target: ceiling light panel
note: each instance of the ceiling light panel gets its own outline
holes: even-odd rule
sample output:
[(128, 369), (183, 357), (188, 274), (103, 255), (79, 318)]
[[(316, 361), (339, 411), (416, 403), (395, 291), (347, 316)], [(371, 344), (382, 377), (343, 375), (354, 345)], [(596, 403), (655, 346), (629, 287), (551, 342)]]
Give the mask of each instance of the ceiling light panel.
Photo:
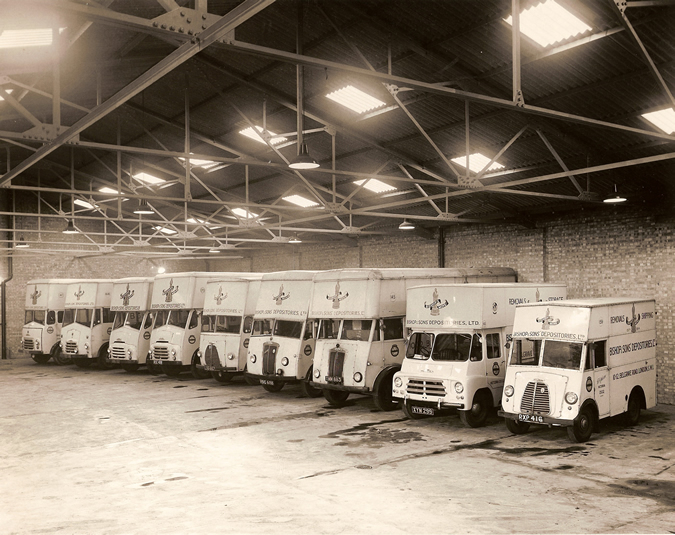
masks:
[(118, 191), (109, 187), (103, 187), (98, 190), (99, 192), (108, 193), (112, 193), (117, 194), (118, 192)]
[(397, 188), (376, 179), (372, 178), (373, 179), (361, 180), (356, 181), (353, 183), (360, 186), (365, 183), (363, 187), (367, 189), (376, 193), (382, 193), (389, 192), (397, 190)]
[(350, 85), (326, 95), (326, 97), (360, 114), (382, 107), (385, 103), (374, 97)]
[(241, 208), (235, 208), (231, 210), (233, 211), (232, 212), (241, 218), (246, 219), (253, 219), (258, 217), (258, 215)]
[[(492, 160), (481, 153), (474, 153), (469, 156), (469, 168), (472, 172), (477, 173), (483, 170), (487, 164)], [(451, 161), (463, 167), (466, 165), (466, 159), (465, 155), (460, 157), (454, 158)], [(487, 169), (491, 171), (502, 169), (506, 166), (495, 162)]]
[(290, 196), (283, 197), (283, 200), (297, 205), (306, 208), (316, 206), (318, 206), (318, 203), (311, 200), (305, 198), (299, 195), (292, 195)]
[[(546, 1), (523, 11), (520, 14), (520, 29), (522, 33), (543, 47), (547, 47), (553, 44), (590, 31), (591, 27), (586, 24), (553, 0)], [(505, 21), (512, 25), (512, 15), (505, 19)]]
[(74, 199), (74, 204), (87, 209), (93, 209), (98, 207), (86, 201), (79, 199)]
[[(53, 32), (51, 28), (38, 28), (36, 29), (4, 30), (0, 35), (0, 49), (33, 47), (40, 46), (48, 46), (52, 44), (53, 40)], [(63, 32), (66, 29), (61, 27), (59, 33)]]
[(170, 235), (177, 234), (177, 231), (164, 227), (158, 226), (156, 226), (151, 228), (165, 234)]
[[(263, 138), (260, 134), (264, 129), (256, 125), (255, 130), (251, 127), (245, 129), (240, 131), (239, 133), (256, 141), (263, 144), (267, 144)], [(267, 131), (270, 136), (270, 144), (275, 145), (287, 141), (287, 137), (280, 136), (268, 130)]]
[(675, 110), (672, 108), (668, 108), (663, 110), (642, 114), (642, 117), (656, 126), (667, 134), (671, 134), (675, 133)]
[(166, 182), (166, 181), (162, 179), (149, 174), (144, 172), (133, 174), (133, 178), (139, 181), (154, 185), (154, 184), (158, 184)]
[[(209, 160), (190, 158), (190, 162), (191, 166), (195, 167), (199, 167), (205, 169), (210, 169), (214, 167), (220, 163)], [(182, 157), (178, 157), (181, 161), (185, 162), (186, 159)]]
[[(5, 89), (6, 93), (11, 94), (13, 91), (13, 89)], [(0, 101), (4, 101), (5, 100), (3, 96), (1, 94), (0, 96)]]

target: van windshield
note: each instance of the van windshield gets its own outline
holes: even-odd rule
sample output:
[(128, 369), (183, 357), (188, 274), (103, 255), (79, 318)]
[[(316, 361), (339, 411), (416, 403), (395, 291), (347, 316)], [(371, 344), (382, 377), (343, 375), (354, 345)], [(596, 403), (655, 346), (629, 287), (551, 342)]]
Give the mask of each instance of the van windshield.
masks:
[(436, 361), (468, 361), (466, 360), (477, 361), (482, 360), (482, 345), (480, 335), (476, 334), (450, 333), (445, 333), (437, 335), (431, 358)]
[(434, 335), (430, 333), (420, 332), (414, 332), (410, 337), (406, 351), (406, 358), (410, 359), (427, 360), (430, 356), (434, 339)]
[(370, 333), (372, 324), (372, 320), (344, 320), (340, 339), (344, 340), (363, 341), (368, 341), (370, 337)]
[(173, 325), (181, 328), (185, 328), (190, 312), (189, 310), (158, 310), (156, 313), (155, 323), (153, 328), (157, 328), (166, 325)]
[(292, 321), (284, 320), (276, 320), (274, 327), (273, 334), (279, 336), (291, 338), (295, 338), (300, 339), (302, 332), (303, 322)]
[(125, 325), (135, 330), (139, 330), (141, 327), (143, 322), (144, 312), (116, 312), (113, 325), (113, 329), (118, 329)]
[(272, 328), (274, 323), (274, 319), (255, 319), (253, 325), (252, 336), (267, 336), (272, 334)]
[(545, 340), (543, 346), (542, 367), (563, 368), (561, 369), (580, 370), (582, 349), (583, 345), (579, 343), (565, 342), (554, 340)]
[(537, 366), (539, 362), (541, 344), (541, 340), (537, 339), (513, 339), (513, 347), (509, 363), (511, 365), (533, 366)]
[(336, 319), (322, 319), (320, 321), (318, 339), (337, 339), (338, 332), (339, 330), (340, 320)]
[(41, 310), (25, 310), (25, 324), (33, 322), (44, 325), (45, 317), (45, 311)]
[(229, 316), (219, 315), (217, 316), (211, 315), (202, 317), (202, 332), (211, 332), (235, 334), (239, 334), (241, 330), (242, 317), (238, 316)]

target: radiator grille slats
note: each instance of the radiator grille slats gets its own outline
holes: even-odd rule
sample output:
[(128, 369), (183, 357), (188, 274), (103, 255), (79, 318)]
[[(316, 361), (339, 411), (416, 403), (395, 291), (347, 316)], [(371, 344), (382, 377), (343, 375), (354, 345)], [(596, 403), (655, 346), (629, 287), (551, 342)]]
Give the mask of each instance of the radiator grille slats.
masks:
[(265, 375), (274, 375), (276, 370), (276, 357), (278, 349), (278, 344), (264, 344), (263, 349), (263, 368), (262, 373)]
[(221, 367), (218, 350), (214, 345), (210, 344), (205, 351), (205, 365), (209, 367)]
[(66, 344), (66, 353), (71, 354), (77, 354), (78, 346), (77, 347), (77, 342), (73, 341), (68, 341)]
[(442, 381), (431, 381), (420, 379), (409, 379), (407, 385), (407, 392), (410, 394), (422, 395), (440, 397), (444, 397), (446, 393), (445, 387)]
[(152, 353), (153, 359), (168, 359), (169, 355), (169, 350), (168, 346), (156, 346), (152, 348)]
[(117, 344), (118, 345), (113, 345), (111, 349), (111, 357), (113, 358), (122, 359), (126, 358), (126, 354), (125, 347), (126, 346)]
[(548, 386), (546, 383), (535, 381), (530, 381), (526, 386), (521, 401), (521, 412), (525, 413), (548, 414), (550, 413), (550, 394)]
[(26, 339), (23, 343), (23, 349), (28, 350), (33, 350), (34, 348), (34, 340), (30, 339)]
[(344, 369), (345, 352), (337, 350), (331, 350), (329, 353), (329, 366), (328, 375), (333, 378), (338, 377), (343, 377)]

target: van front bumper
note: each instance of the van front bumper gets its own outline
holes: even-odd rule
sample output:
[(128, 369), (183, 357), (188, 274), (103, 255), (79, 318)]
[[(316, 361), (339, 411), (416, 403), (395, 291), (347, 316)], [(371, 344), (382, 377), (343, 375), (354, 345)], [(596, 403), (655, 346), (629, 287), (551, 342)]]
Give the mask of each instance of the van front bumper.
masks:
[(394, 400), (402, 402), (409, 402), (413, 405), (420, 407), (428, 407), (438, 409), (465, 409), (465, 404), (459, 401), (455, 402), (448, 402), (441, 398), (435, 400), (420, 400), (407, 396), (402, 397), (398, 396), (392, 396)]
[(247, 372), (243, 375), (246, 377), (260, 381), (272, 381), (280, 383), (296, 383), (302, 380), (294, 376), (290, 376), (269, 374), (265, 375), (260, 374), (252, 374)]
[(512, 413), (499, 410), (498, 412), (498, 416), (528, 424), (546, 425), (550, 427), (554, 426), (567, 427), (574, 425), (574, 420), (552, 418), (544, 415), (526, 414)]
[(318, 383), (310, 381), (309, 383), (312, 387), (324, 390), (329, 390), (344, 391), (352, 393), (361, 394), (372, 394), (371, 390), (367, 387), (346, 386), (344, 385), (334, 384)]

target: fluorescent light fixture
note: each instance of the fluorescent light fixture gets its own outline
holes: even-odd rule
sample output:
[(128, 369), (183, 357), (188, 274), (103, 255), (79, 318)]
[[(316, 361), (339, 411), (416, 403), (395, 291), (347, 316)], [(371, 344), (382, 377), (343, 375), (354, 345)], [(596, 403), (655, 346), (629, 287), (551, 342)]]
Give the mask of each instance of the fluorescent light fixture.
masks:
[(166, 272), (166, 271), (165, 267), (161, 266), (157, 268), (157, 272), (160, 274), (162, 274)]
[(194, 224), (198, 224), (206, 226), (207, 228), (218, 229), (223, 227), (219, 226), (199, 218), (192, 218), (192, 217), (185, 220), (189, 223)]
[(365, 188), (376, 193), (383, 193), (387, 192), (396, 191), (397, 188), (376, 179), (372, 178), (366, 180), (366, 179), (355, 181), (354, 180), (354, 184), (361, 186), (365, 182), (364, 188)]
[(87, 209), (94, 209), (98, 207), (86, 201), (79, 199), (74, 199), (74, 204)]
[(147, 183), (153, 185), (162, 183), (166, 182), (165, 180), (154, 176), (144, 172), (133, 174), (133, 178), (139, 181)]
[(99, 192), (108, 193), (113, 193), (115, 194), (119, 193), (118, 191), (109, 187), (103, 187), (98, 189)]
[[(470, 155), (469, 156), (469, 169), (475, 173), (482, 171), (485, 166), (492, 160), (481, 153), (475, 153)], [(466, 159), (465, 155), (460, 157), (454, 158), (451, 161), (463, 167), (466, 165)], [(504, 165), (495, 162), (487, 169), (491, 171), (505, 168)]]
[[(190, 158), (191, 166), (195, 167), (199, 167), (207, 170), (219, 165), (220, 162), (216, 162), (211, 160), (200, 159), (196, 159)], [(187, 160), (183, 157), (179, 157), (179, 161), (180, 160), (184, 162)]]
[[(267, 144), (263, 138), (260, 134), (263, 132), (263, 128), (255, 125), (255, 131), (252, 126), (242, 130), (239, 133), (256, 141), (263, 144)], [(267, 131), (270, 136), (270, 144), (275, 145), (287, 141), (287, 138), (283, 136), (280, 136), (268, 130)]]
[[(22, 48), (40, 46), (48, 46), (52, 44), (53, 40), (53, 33), (51, 28), (35, 28), (37, 29), (3, 30), (0, 36), (0, 48)], [(63, 32), (67, 28), (60, 28), (59, 33)]]
[[(11, 94), (14, 90), (12, 89), (5, 89), (6, 93)], [(5, 100), (3, 96), (1, 94), (0, 96), (0, 101), (4, 101)]]
[(170, 235), (177, 234), (177, 231), (174, 230), (169, 228), (158, 226), (156, 226), (151, 228), (165, 234)]
[(242, 208), (235, 208), (231, 210), (231, 211), (238, 216), (243, 219), (253, 219), (258, 217), (258, 214), (253, 213), (246, 210)]
[(408, 219), (404, 219), (402, 223), (399, 226), (399, 230), (411, 230), (415, 228), (415, 225), (407, 220)]
[(641, 116), (668, 134), (673, 134), (675, 131), (675, 110), (672, 108), (665, 109), (653, 112), (643, 114)]
[[(547, 0), (528, 9), (521, 11), (519, 20), (521, 33), (525, 35), (544, 48), (558, 42), (563, 41), (593, 29), (553, 0)], [(512, 15), (504, 20), (512, 26)]]
[(386, 104), (378, 99), (350, 85), (326, 95), (326, 97), (360, 114), (382, 107)]
[(297, 205), (305, 208), (314, 206), (318, 206), (318, 203), (308, 199), (299, 195), (293, 195), (289, 196), (283, 197), (283, 200)]

